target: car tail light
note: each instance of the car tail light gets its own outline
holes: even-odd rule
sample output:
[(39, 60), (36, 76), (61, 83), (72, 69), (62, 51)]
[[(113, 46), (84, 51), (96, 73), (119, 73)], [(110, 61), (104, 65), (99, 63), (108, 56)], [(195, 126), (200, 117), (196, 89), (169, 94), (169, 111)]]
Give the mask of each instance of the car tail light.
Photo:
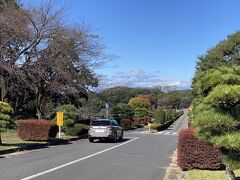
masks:
[(112, 130), (112, 126), (107, 126), (108, 131), (109, 130)]

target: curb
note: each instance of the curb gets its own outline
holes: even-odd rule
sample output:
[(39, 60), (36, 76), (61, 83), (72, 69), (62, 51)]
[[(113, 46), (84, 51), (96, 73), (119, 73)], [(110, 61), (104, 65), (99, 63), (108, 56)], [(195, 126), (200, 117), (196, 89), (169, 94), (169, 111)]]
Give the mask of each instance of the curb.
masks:
[(71, 138), (67, 140), (61, 139), (55, 139), (49, 142), (48, 142), (41, 144), (36, 144), (26, 145), (23, 147), (19, 147), (10, 149), (2, 150), (0, 151), (0, 155), (10, 154), (13, 153), (27, 150), (31, 150), (47, 148), (47, 147), (57, 145), (70, 144), (71, 141), (77, 141), (83, 139), (85, 139), (89, 136), (85, 135), (82, 135), (82, 136)]

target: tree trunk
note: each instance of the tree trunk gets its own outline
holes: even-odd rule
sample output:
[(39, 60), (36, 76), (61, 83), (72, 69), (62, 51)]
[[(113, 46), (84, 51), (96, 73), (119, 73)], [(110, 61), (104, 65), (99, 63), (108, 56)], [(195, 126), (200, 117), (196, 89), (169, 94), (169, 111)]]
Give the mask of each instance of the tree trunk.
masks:
[(233, 171), (227, 166), (226, 165), (226, 170), (225, 171), (227, 178), (227, 180), (235, 180), (235, 175)]
[(41, 119), (41, 113), (39, 108), (38, 107), (37, 105), (36, 109), (37, 107), (37, 113), (36, 114), (38, 119)]
[(6, 92), (5, 81), (1, 75), (0, 77), (0, 84), (1, 94), (0, 92), (1, 97), (1, 101), (4, 101), (4, 97), (6, 96)]
[(38, 89), (36, 89), (36, 103), (35, 101), (36, 105), (36, 109), (37, 111), (36, 115), (38, 119), (41, 119), (41, 109), (40, 111), (41, 97), (43, 95), (40, 94)]
[(2, 145), (1, 132), (0, 134), (0, 145)]

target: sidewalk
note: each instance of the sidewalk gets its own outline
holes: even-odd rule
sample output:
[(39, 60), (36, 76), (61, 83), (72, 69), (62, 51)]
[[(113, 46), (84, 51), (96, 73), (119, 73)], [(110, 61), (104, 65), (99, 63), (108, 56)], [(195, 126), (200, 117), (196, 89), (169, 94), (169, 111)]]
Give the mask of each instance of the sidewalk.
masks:
[(166, 169), (166, 173), (164, 179), (165, 180), (187, 180), (187, 178), (185, 172), (184, 172), (178, 167), (177, 162), (177, 150), (175, 150), (172, 156), (172, 161)]

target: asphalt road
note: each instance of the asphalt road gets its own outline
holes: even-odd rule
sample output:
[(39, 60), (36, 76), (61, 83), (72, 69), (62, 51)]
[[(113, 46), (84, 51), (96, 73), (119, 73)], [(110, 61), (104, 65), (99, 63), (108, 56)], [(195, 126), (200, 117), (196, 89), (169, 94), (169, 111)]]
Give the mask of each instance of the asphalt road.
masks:
[(187, 116), (185, 114), (177, 120), (169, 129), (159, 133), (149, 134), (145, 128), (132, 131), (125, 132), (124, 137), (124, 141), (116, 143), (102, 142), (90, 143), (86, 140), (76, 141), (67, 145), (61, 145), (33, 151), (27, 151), (11, 155), (0, 159), (0, 179), (3, 180), (28, 179), (49, 180), (131, 180), (162, 180), (165, 174), (165, 169), (171, 161), (171, 155), (176, 148), (177, 138), (177, 133), (181, 128), (186, 127), (187, 121)]

